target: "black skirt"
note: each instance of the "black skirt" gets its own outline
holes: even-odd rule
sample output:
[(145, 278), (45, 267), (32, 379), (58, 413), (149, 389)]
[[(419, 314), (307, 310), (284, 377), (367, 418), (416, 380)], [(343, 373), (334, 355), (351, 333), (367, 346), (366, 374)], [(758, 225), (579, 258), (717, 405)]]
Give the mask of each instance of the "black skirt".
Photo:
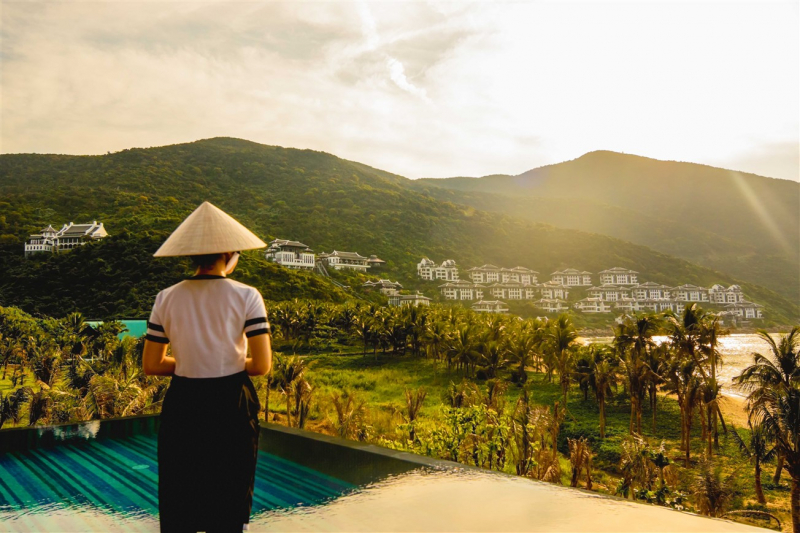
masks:
[(245, 370), (233, 375), (216, 378), (190, 378), (174, 376), (164, 399), (158, 436), (159, 490), (159, 512), (162, 532), (205, 531), (242, 531), (242, 525), (249, 522), (252, 503), (259, 434), (258, 416), (260, 405), (255, 389)]

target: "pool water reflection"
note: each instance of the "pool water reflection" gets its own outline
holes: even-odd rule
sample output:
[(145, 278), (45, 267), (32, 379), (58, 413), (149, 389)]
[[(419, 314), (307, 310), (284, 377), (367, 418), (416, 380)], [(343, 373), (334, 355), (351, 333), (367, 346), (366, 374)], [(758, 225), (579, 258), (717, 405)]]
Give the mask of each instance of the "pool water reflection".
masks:
[[(156, 435), (136, 435), (123, 439), (88, 440), (49, 448), (0, 455), (0, 531), (158, 531)], [(279, 509), (318, 505), (353, 490), (354, 485), (259, 450), (253, 505), (253, 516)]]

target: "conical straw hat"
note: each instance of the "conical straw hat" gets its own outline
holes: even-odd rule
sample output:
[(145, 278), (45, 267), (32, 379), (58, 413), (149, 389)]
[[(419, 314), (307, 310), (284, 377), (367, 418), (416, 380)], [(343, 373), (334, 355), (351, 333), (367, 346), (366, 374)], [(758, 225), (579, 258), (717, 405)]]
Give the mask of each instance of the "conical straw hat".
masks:
[(266, 247), (265, 243), (232, 217), (206, 200), (185, 219), (153, 255), (157, 257), (198, 255), (229, 252)]

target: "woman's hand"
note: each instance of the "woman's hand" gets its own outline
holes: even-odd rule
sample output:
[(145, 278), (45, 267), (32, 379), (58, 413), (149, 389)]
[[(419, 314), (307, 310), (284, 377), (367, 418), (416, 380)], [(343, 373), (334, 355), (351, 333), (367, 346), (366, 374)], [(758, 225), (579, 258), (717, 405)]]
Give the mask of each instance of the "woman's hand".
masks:
[(166, 356), (168, 344), (164, 343), (154, 342), (146, 339), (144, 344), (142, 361), (144, 373), (147, 375), (174, 376), (175, 366), (175, 358)]
[(250, 357), (246, 358), (245, 369), (250, 376), (264, 375), (270, 372), (272, 367), (271, 334), (263, 334), (254, 336), (248, 339), (248, 344), (250, 352)]

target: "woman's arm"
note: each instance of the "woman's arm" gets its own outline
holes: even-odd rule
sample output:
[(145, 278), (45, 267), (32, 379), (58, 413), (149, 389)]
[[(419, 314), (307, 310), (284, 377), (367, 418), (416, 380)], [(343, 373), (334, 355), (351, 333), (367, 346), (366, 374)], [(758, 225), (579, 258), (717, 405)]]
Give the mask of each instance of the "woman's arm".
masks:
[(245, 369), (250, 376), (264, 375), (270, 372), (272, 367), (271, 335), (267, 333), (254, 336), (248, 339), (248, 344), (250, 352), (250, 357), (246, 358)]
[(170, 376), (174, 375), (175, 367), (175, 358), (166, 356), (168, 343), (154, 342), (146, 339), (144, 344), (143, 353), (143, 370), (146, 375), (151, 375)]

